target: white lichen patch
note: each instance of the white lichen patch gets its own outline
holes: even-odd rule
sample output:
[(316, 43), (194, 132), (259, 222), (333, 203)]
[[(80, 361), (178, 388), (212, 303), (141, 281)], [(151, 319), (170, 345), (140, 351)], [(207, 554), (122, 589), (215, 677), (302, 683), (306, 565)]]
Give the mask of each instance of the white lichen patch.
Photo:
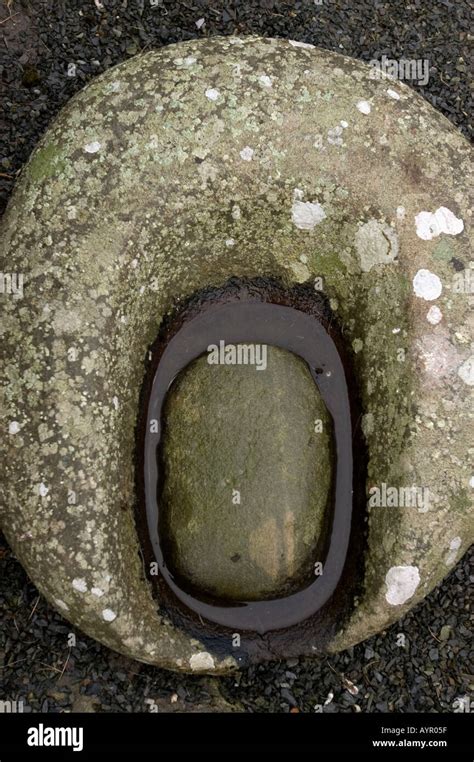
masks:
[(298, 41), (291, 40), (287, 40), (291, 46), (306, 49), (313, 49), (316, 47), (315, 46), (311, 44)]
[(267, 75), (260, 75), (259, 80), (260, 84), (265, 87), (270, 88), (272, 87), (272, 82), (271, 78)]
[(360, 100), (356, 103), (356, 107), (362, 114), (366, 115), (370, 114), (371, 110), (371, 105), (368, 101), (364, 100)]
[(49, 491), (49, 488), (42, 482), (41, 482), (38, 488), (38, 492), (41, 497), (46, 497)]
[(208, 88), (205, 92), (206, 97), (210, 100), (215, 102), (216, 101), (217, 101), (220, 95), (220, 91), (214, 88)]
[(342, 133), (343, 135), (343, 127), (340, 125), (338, 125), (329, 129), (327, 135), (327, 140), (331, 145), (342, 146), (343, 144)]
[(420, 269), (413, 278), (413, 289), (416, 296), (427, 301), (432, 301), (438, 298), (442, 292), (442, 284), (440, 278), (434, 273), (426, 269)]
[(179, 67), (189, 67), (193, 65), (196, 61), (197, 59), (193, 56), (188, 56), (184, 58), (180, 57), (179, 57), (174, 60), (174, 63)]
[(198, 169), (198, 173), (202, 181), (201, 189), (206, 189), (208, 182), (214, 182), (217, 177), (217, 168), (208, 161), (204, 161), (203, 163), (199, 164)]
[(210, 670), (215, 668), (214, 660), (211, 654), (207, 652), (203, 651), (192, 655), (189, 662), (190, 666), (193, 671), (197, 671)]
[(398, 220), (402, 221), (404, 220), (406, 215), (406, 211), (404, 206), (398, 206), (396, 210), (396, 215)]
[(11, 421), (8, 428), (9, 434), (13, 435), (19, 433), (21, 427), (18, 421)]
[(443, 316), (441, 311), (437, 305), (432, 305), (429, 310), (426, 317), (429, 323), (433, 325), (438, 325), (441, 321)]
[(72, 587), (77, 591), (83, 593), (87, 592), (88, 588), (86, 581), (84, 578), (74, 578), (72, 581)]
[(326, 218), (326, 214), (323, 208), (319, 203), (303, 202), (299, 200), (294, 200), (292, 207), (292, 221), (295, 226), (301, 230), (311, 230)]
[(434, 213), (425, 211), (421, 212), (415, 216), (416, 234), (423, 240), (431, 240), (443, 233), (450, 235), (458, 235), (464, 230), (464, 224), (462, 219), (458, 218), (447, 207), (439, 207)]
[(101, 147), (101, 143), (98, 141), (92, 141), (84, 146), (84, 150), (85, 152), (90, 154), (94, 154), (100, 151)]
[(390, 568), (385, 577), (385, 583), (387, 587), (385, 598), (390, 605), (401, 605), (410, 599), (414, 594), (420, 582), (420, 576), (418, 567), (414, 566), (395, 566)]
[(231, 238), (227, 238), (229, 239), (226, 239), (225, 243), (227, 247), (231, 247), (235, 246), (235, 239)]
[(119, 408), (119, 400), (117, 396), (114, 396), (112, 399), (113, 407), (114, 405), (115, 410), (118, 410)]
[(120, 92), (121, 88), (121, 82), (119, 81), (115, 81), (108, 83), (104, 88), (104, 93), (109, 94), (116, 93)]
[(113, 609), (107, 608), (103, 610), (102, 611), (102, 618), (107, 622), (111, 622), (115, 620), (117, 616), (117, 614), (112, 610)]
[(293, 278), (298, 283), (304, 283), (310, 278), (311, 274), (308, 266), (300, 261), (299, 262), (291, 261), (289, 264)]
[(357, 231), (355, 237), (355, 246), (359, 259), (361, 268), (363, 272), (369, 272), (374, 266), (391, 264), (397, 258), (399, 249), (398, 238), (396, 233), (389, 225), (381, 223), (375, 219), (371, 219), (360, 227)]
[(104, 595), (104, 591), (99, 587), (92, 587), (91, 589), (91, 593), (97, 597), (101, 597)]
[(54, 598), (53, 601), (57, 608), (61, 609), (65, 611), (69, 610), (69, 606), (61, 599), (57, 598)]
[(466, 359), (464, 363), (458, 368), (458, 375), (464, 383), (470, 386), (474, 386), (474, 355), (472, 355)]
[(445, 562), (447, 566), (453, 565), (456, 560), (458, 552), (461, 546), (462, 541), (460, 536), (456, 536), (450, 541), (449, 548), (448, 552), (445, 558)]
[(253, 149), (249, 146), (245, 146), (239, 153), (240, 157), (245, 161), (251, 161), (253, 157), (254, 153), (254, 149)]
[(389, 97), (395, 100), (400, 100), (400, 96), (398, 92), (390, 88), (388, 88), (386, 92)]
[(419, 368), (424, 377), (424, 381), (436, 387), (443, 383), (443, 380), (453, 375), (460, 362), (460, 358), (458, 352), (451, 342), (449, 334), (442, 326), (435, 332), (428, 331), (415, 341), (413, 346), (414, 352), (418, 359)]

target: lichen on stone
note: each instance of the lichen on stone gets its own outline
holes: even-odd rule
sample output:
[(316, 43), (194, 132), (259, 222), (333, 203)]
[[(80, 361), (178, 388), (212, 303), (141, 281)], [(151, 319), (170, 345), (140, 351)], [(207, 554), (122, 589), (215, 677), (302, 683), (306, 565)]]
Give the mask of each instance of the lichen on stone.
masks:
[[(135, 431), (146, 358), (164, 317), (180, 302), (201, 289), (220, 286), (230, 278), (269, 275), (286, 283), (311, 282), (331, 301), (347, 347), (352, 346), (369, 457), (367, 488), (385, 481), (397, 487), (415, 483), (432, 491), (434, 508), (424, 513), (400, 508), (372, 508), (369, 513), (363, 592), (354, 611), (330, 649), (344, 648), (387, 626), (435, 586), (472, 540), (468, 454), (472, 362), (468, 331), (469, 295), (453, 289), (453, 258), (467, 268), (471, 213), (463, 189), (471, 186), (468, 143), (447, 121), (403, 83), (397, 83), (398, 100), (386, 94), (386, 83), (370, 79), (370, 66), (339, 55), (282, 40), (215, 38), (173, 45), (137, 56), (100, 76), (67, 104), (40, 142), (23, 171), (1, 225), (1, 271), (25, 274), (24, 299), (2, 295), (2, 450), (3, 524), (8, 540), (40, 591), (79, 627), (112, 648), (138, 659), (178, 670), (193, 669), (189, 660), (210, 649), (179, 628), (164, 624), (143, 570), (133, 515), (135, 496)], [(396, 567), (417, 567), (422, 581), (405, 603), (392, 607), (385, 598), (387, 570)], [(431, 304), (413, 291), (413, 281), (419, 271), (433, 272), (443, 288), (430, 289)], [(236, 668), (238, 662), (230, 644), (228, 654), (211, 654), (215, 674)], [(423, 211), (440, 216), (439, 209), (448, 209), (419, 237), (414, 219)], [(305, 210), (303, 230), (292, 219), (296, 187)], [(342, 145), (328, 142), (327, 135), (344, 122)], [(429, 306), (437, 306), (444, 318), (437, 324), (425, 318)], [(461, 540), (453, 556), (444, 534)], [(253, 152), (249, 161), (238, 154), (248, 146)], [(76, 579), (85, 581), (87, 591), (73, 588)], [(212, 666), (200, 656), (203, 671)]]

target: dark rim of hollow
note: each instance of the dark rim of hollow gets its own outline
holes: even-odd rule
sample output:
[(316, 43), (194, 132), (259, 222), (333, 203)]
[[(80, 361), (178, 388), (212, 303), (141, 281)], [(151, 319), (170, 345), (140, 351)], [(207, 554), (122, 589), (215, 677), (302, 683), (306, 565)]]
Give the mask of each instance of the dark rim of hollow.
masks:
[[(151, 359), (145, 378), (140, 407), (141, 413), (137, 430), (137, 527), (142, 547), (146, 573), (163, 614), (164, 610), (171, 620), (203, 640), (208, 640), (219, 653), (236, 653), (229, 646), (229, 633), (237, 631), (243, 634), (246, 644), (243, 648), (244, 661), (258, 650), (260, 658), (269, 658), (268, 653), (262, 653), (261, 642), (257, 650), (252, 642), (256, 639), (265, 641), (272, 656), (286, 643), (284, 655), (288, 655), (289, 636), (293, 645), (291, 655), (318, 650), (351, 607), (354, 593), (362, 574), (363, 518), (366, 463), (365, 448), (359, 425), (361, 414), (350, 359), (325, 296), (309, 285), (287, 287), (273, 279), (259, 278), (254, 280), (232, 279), (223, 286), (201, 291), (179, 306), (163, 321), (157, 339), (151, 348)], [(150, 514), (147, 521), (147, 498), (150, 505), (150, 487), (146, 485), (145, 468), (149, 412), (154, 380), (166, 349), (171, 344), (165, 359), (172, 355), (171, 349), (179, 343), (180, 335), (190, 331), (190, 323), (212, 325), (211, 316), (232, 312), (234, 317), (248, 313), (245, 305), (263, 315), (260, 305), (290, 308), (297, 311), (306, 326), (310, 317), (323, 329), (330, 342), (334, 344), (343, 367), (343, 378), (349, 406), (349, 424), (344, 435), (351, 445), (352, 473), (349, 486), (346, 479), (345, 492), (354, 491), (354, 500), (346, 514), (344, 534), (331, 537), (333, 516), (329, 510), (325, 515), (326, 554), (337, 540), (349, 549), (337, 566), (337, 579), (331, 581), (326, 576), (326, 596), (320, 594), (320, 604), (314, 609), (303, 605), (300, 617), (295, 609), (298, 594), (270, 601), (246, 602), (241, 606), (183, 589), (167, 568), (165, 557), (161, 551), (157, 534), (150, 530)], [(320, 370), (308, 366), (319, 389)], [(152, 562), (158, 563), (159, 574), (149, 575)], [(325, 578), (324, 574), (313, 583), (313, 596), (319, 582)], [(162, 404), (173, 380), (168, 378)], [(252, 341), (247, 333), (240, 341)], [(327, 387), (322, 396), (327, 406)], [(155, 491), (157, 506), (160, 499)], [(287, 348), (284, 343), (275, 345)], [(352, 526), (349, 520), (353, 512)]]

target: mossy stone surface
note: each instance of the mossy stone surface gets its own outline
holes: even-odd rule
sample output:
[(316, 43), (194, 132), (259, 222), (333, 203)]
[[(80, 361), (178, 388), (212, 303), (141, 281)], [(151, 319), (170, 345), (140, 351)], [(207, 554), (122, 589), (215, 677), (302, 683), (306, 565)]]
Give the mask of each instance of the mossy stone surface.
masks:
[(187, 42), (135, 57), (101, 75), (68, 103), (39, 143), (21, 176), (0, 228), (0, 272), (24, 274), (24, 299), (2, 294), (2, 365), (0, 464), (2, 523), (8, 540), (37, 587), (71, 622), (108, 646), (138, 659), (172, 669), (222, 673), (237, 668), (245, 656), (231, 645), (219, 650), (173, 625), (155, 601), (142, 563), (134, 521), (136, 420), (149, 349), (172, 306), (203, 288), (222, 286), (229, 278), (271, 275), (287, 284), (315, 282), (329, 299), (347, 346), (352, 348), (364, 416), (362, 422), (369, 458), (366, 491), (385, 483), (396, 488), (414, 484), (431, 492), (430, 509), (367, 506), (367, 544), (361, 594), (330, 648), (346, 648), (393, 623), (443, 579), (473, 540), (472, 395), (473, 368), (471, 291), (454, 288), (455, 267), (470, 268), (472, 216), (467, 189), (472, 187), (472, 148), (455, 128), (404, 83), (373, 79), (373, 69), (362, 62), (290, 41), (226, 37)]
[(169, 394), (165, 411), (164, 457), (165, 481), (162, 509), (166, 514), (163, 530), (170, 542), (174, 568), (197, 589), (229, 600), (256, 600), (280, 596), (297, 589), (314, 574), (315, 552), (327, 505), (332, 475), (331, 420), (305, 362), (288, 351), (268, 346), (266, 368), (258, 371), (256, 365), (210, 365), (205, 357), (200, 358), (184, 371)]

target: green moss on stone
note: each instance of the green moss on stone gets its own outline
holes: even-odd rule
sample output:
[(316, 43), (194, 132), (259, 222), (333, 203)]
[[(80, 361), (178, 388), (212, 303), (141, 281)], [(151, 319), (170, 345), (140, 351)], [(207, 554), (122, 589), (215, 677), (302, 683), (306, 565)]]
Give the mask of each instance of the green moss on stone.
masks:
[(31, 179), (36, 183), (60, 173), (64, 170), (65, 164), (62, 158), (62, 151), (60, 147), (53, 143), (49, 143), (41, 147), (36, 151), (28, 165), (27, 171)]
[(170, 538), (174, 568), (196, 587), (225, 598), (254, 600), (278, 595), (298, 588), (314, 572), (315, 550), (324, 519), (332, 476), (331, 443), (331, 420), (305, 363), (291, 353), (268, 346), (267, 368), (258, 372), (255, 365), (209, 365), (205, 357), (198, 360), (182, 374), (169, 396), (165, 413), (166, 428), (164, 454), (166, 479), (163, 500), (166, 507), (164, 536)]

